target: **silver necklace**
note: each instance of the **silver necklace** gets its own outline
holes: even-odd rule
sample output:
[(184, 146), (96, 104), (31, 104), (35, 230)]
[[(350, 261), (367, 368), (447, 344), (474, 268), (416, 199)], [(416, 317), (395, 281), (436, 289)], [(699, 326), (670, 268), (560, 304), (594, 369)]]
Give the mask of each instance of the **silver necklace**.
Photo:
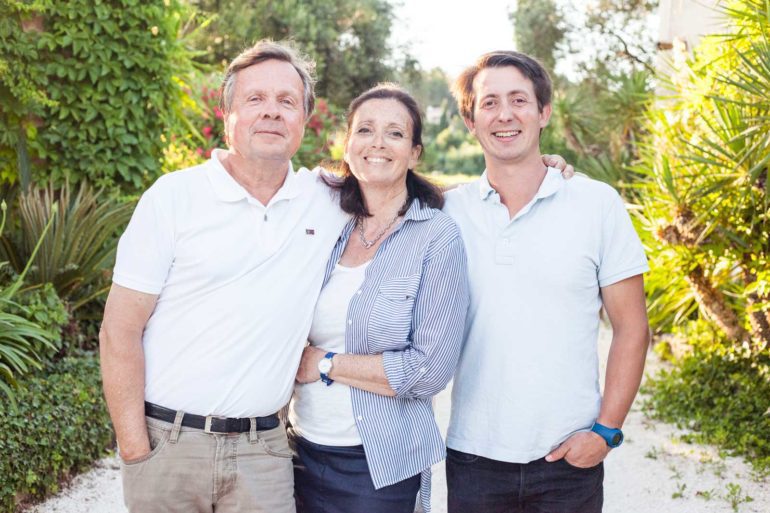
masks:
[(408, 198), (396, 214), (394, 218), (390, 221), (386, 227), (384, 228), (371, 240), (366, 239), (364, 228), (364, 220), (362, 216), (357, 217), (357, 224), (359, 232), (359, 238), (362, 245), (367, 249), (369, 249), (375, 245), (383, 236), (396, 222), (401, 215), (401, 211), (407, 203)]

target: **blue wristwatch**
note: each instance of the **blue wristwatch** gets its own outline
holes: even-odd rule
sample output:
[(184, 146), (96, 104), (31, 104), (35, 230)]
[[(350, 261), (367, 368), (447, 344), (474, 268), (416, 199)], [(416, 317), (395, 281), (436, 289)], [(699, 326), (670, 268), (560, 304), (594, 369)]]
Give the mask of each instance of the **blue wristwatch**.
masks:
[(337, 354), (330, 351), (319, 361), (318, 365), (318, 369), (320, 374), (320, 378), (322, 382), (329, 386), (335, 381), (330, 379), (328, 375), (333, 367), (333, 363), (332, 358)]
[(623, 433), (620, 429), (612, 428), (603, 425), (597, 422), (595, 422), (591, 428), (591, 431), (602, 437), (610, 448), (615, 448), (621, 445), (624, 439)]

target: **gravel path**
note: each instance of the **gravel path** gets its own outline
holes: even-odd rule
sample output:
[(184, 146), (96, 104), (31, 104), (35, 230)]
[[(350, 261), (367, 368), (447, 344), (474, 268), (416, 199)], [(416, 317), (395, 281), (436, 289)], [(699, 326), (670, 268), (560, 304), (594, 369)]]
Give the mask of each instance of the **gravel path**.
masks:
[[(678, 430), (669, 425), (651, 421), (640, 412), (638, 399), (630, 413), (624, 428), (626, 440), (622, 447), (612, 452), (606, 461), (605, 496), (604, 513), (770, 513), (770, 483), (752, 474), (750, 468), (740, 459), (720, 456), (713, 447), (681, 443), (677, 441)], [(92, 470), (74, 479), (71, 485), (57, 496), (30, 510), (34, 513), (124, 513), (119, 465), (115, 456), (99, 461)], [(433, 508), (434, 513), (445, 513), (446, 496), (443, 464), (434, 467)], [(449, 392), (445, 391), (437, 397), (436, 410), (440, 425), (445, 429), (449, 418)], [(611, 337), (610, 330), (603, 329), (600, 338), (600, 349), (604, 362)], [(648, 359), (648, 373), (662, 365), (651, 355)]]

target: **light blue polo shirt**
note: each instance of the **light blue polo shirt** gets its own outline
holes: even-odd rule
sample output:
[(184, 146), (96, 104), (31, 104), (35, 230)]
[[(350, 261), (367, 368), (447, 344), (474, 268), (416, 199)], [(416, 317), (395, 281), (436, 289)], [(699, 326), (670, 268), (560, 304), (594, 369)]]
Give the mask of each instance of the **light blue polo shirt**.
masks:
[(600, 411), (600, 398), (597, 343), (601, 303), (600, 288), (648, 271), (643, 249), (619, 194), (606, 184), (580, 176), (564, 181), (559, 171), (550, 167), (534, 199), (512, 218), (484, 173), (480, 179), (447, 193), (445, 211), (455, 219), (461, 231), (467, 252), (471, 295), (464, 347), (455, 376), (447, 444), (452, 449), (501, 461), (526, 463), (543, 457), (576, 431), (590, 428)]

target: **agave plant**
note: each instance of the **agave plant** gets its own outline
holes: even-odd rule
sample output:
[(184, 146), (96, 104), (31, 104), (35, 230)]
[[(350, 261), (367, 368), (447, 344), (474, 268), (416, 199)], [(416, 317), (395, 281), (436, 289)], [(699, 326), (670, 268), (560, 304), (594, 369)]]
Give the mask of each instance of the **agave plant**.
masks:
[[(74, 311), (104, 294), (109, 287), (108, 268), (114, 256), (119, 232), (124, 228), (131, 215), (132, 205), (107, 197), (103, 191), (96, 191), (83, 181), (76, 191), (72, 191), (68, 183), (58, 190), (51, 185), (43, 188), (31, 188), (29, 192), (20, 195), (18, 205), (20, 228), (17, 238), (3, 238), (5, 250), (14, 269), (18, 272), (28, 260), (34, 247), (39, 243), (39, 253), (34, 266), (28, 272), (26, 283), (32, 286), (51, 282), (60, 297), (68, 302)], [(51, 210), (55, 202), (61, 206), (57, 211)], [(50, 223), (51, 227), (49, 234), (43, 235)]]
[[(13, 400), (13, 388), (16, 384), (16, 375), (27, 373), (31, 368), (41, 368), (39, 356), (35, 351), (33, 342), (36, 341), (47, 348), (56, 349), (54, 342), (57, 335), (42, 328), (30, 321), (18, 315), (8, 311), (11, 306), (24, 311), (24, 308), (14, 302), (13, 298), (19, 290), (40, 247), (41, 242), (51, 225), (50, 220), (44, 228), (42, 235), (32, 252), (31, 257), (22, 271), (10, 284), (0, 287), (0, 393)], [(0, 222), (0, 236), (5, 226), (7, 206), (4, 200), (0, 205), (2, 212), (2, 218)], [(1, 262), (0, 267), (4, 266), (8, 262)], [(56, 205), (51, 206), (55, 213)]]
[(641, 147), (642, 162), (634, 169), (646, 177), (640, 199), (653, 270), (649, 278), (652, 317), (664, 330), (698, 315), (712, 322), (729, 338), (739, 343), (751, 341), (756, 347), (767, 348), (770, 344), (770, 186), (768, 178), (770, 163), (770, 22), (770, 0), (739, 0), (726, 3), (722, 11), (731, 19), (730, 33), (708, 38), (685, 68), (669, 79), (676, 92), (674, 99), (651, 108), (645, 125), (650, 134)]

